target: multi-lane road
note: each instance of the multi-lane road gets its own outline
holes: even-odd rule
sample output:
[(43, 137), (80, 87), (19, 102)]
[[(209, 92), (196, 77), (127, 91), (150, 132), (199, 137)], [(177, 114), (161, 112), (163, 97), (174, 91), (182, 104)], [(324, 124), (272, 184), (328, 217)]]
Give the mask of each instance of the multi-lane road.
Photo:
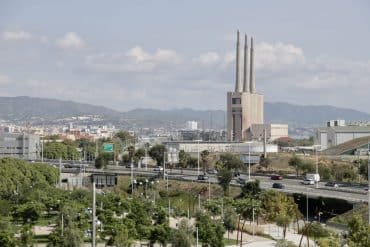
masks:
[[(364, 191), (364, 187), (339, 187), (337, 188), (325, 186), (325, 182), (321, 182), (317, 185), (302, 185), (302, 180), (294, 179), (285, 179), (277, 181), (270, 179), (270, 176), (264, 176), (252, 174), (251, 176), (251, 180), (260, 180), (261, 188), (266, 189), (272, 188), (272, 184), (276, 182), (284, 184), (284, 188), (279, 190), (289, 194), (300, 193), (306, 196), (308, 194), (309, 197), (322, 197), (343, 199), (353, 203), (362, 202), (368, 202), (368, 192)], [(69, 168), (63, 168), (63, 172), (74, 172), (82, 170), (87, 173), (113, 173), (119, 175), (130, 175), (132, 171), (136, 176), (153, 176), (159, 174), (152, 168), (134, 168), (132, 169), (120, 166), (109, 166), (104, 170), (92, 168), (89, 166), (83, 169)], [(192, 170), (186, 169), (182, 170), (178, 169), (167, 169), (168, 179), (184, 180), (191, 181), (197, 181), (197, 176), (198, 174), (197, 170)], [(198, 181), (204, 183), (217, 183), (217, 175), (209, 174), (209, 179), (206, 181)], [(241, 186), (235, 178), (231, 183), (234, 186)], [(248, 176), (244, 173), (239, 176), (248, 181)]]

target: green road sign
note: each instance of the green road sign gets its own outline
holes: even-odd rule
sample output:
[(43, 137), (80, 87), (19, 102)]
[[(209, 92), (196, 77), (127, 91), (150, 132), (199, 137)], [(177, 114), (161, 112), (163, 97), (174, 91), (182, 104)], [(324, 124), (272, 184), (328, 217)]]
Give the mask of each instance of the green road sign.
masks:
[(103, 146), (103, 151), (106, 152), (113, 152), (113, 144), (111, 143), (104, 143)]

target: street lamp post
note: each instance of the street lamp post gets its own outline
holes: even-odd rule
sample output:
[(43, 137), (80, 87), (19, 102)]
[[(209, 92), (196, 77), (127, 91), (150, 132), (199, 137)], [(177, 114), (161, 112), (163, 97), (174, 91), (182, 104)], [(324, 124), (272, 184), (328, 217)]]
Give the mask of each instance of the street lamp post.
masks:
[(197, 140), (197, 174), (199, 177), (200, 169), (200, 154), (199, 151), (200, 153), (199, 148), (199, 140)]
[(309, 204), (308, 195), (309, 191), (307, 187), (306, 200), (306, 220), (308, 223), (308, 211), (309, 213), (308, 204), (309, 206), (308, 202)]
[(250, 173), (251, 170), (250, 169), (251, 162), (250, 161), (250, 143), (248, 143), (248, 181), (250, 181), (251, 180)]

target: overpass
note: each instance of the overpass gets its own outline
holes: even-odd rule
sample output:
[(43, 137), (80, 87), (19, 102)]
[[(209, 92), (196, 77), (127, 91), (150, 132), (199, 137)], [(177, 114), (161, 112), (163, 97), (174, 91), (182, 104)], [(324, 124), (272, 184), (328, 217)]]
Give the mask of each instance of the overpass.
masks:
[[(299, 179), (286, 179), (277, 181), (285, 185), (285, 189), (278, 189), (278, 190), (288, 194), (302, 194), (311, 198), (316, 198), (320, 197), (340, 199), (353, 203), (368, 202), (368, 195), (364, 186), (350, 187), (341, 187), (337, 188), (325, 186), (325, 182), (320, 182), (317, 189), (314, 185), (303, 185)], [(110, 166), (105, 170), (86, 167), (81, 169), (79, 168), (63, 168), (62, 173), (80, 173), (81, 171), (87, 174), (115, 174), (119, 176), (131, 176), (131, 169), (119, 166)], [(197, 180), (197, 171), (188, 169), (181, 170), (177, 169), (168, 170), (168, 180), (196, 181), (202, 183), (208, 183), (217, 184), (218, 182), (216, 175), (209, 175), (209, 181), (201, 181)], [(270, 179), (270, 176), (266, 176), (254, 174), (250, 176), (252, 180), (260, 180), (260, 185), (262, 189), (272, 189), (272, 185), (275, 181)], [(133, 171), (134, 176), (149, 177), (158, 176), (157, 172), (153, 171), (153, 168), (134, 168)], [(241, 186), (234, 178), (231, 183), (231, 186)], [(248, 181), (248, 177), (245, 173), (240, 176)], [(162, 174), (159, 178), (163, 178)]]

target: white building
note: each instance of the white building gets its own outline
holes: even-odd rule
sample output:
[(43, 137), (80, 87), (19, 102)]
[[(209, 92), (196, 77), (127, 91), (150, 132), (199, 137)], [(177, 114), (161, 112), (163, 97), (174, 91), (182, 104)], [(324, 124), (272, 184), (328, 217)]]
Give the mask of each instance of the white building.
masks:
[(197, 130), (198, 128), (198, 122), (196, 121), (186, 121), (186, 130)]
[[(172, 141), (170, 142), (163, 142), (167, 150), (174, 150), (178, 151), (182, 150), (186, 152), (186, 153), (190, 153), (194, 154), (202, 151), (207, 150), (211, 153), (225, 153), (227, 152), (243, 154), (249, 153), (249, 152), (254, 154), (259, 153), (264, 153), (264, 146), (263, 142), (208, 142), (186, 141)], [(278, 153), (278, 146), (274, 144), (266, 144), (266, 153)]]
[(247, 138), (250, 140), (256, 140), (263, 141), (264, 139), (264, 132), (266, 129), (266, 139), (269, 143), (277, 139), (284, 137), (288, 137), (288, 125), (286, 124), (252, 124), (249, 130), (247, 130)]
[(327, 127), (323, 127), (315, 129), (315, 133), (314, 140), (316, 145), (320, 145), (322, 150), (332, 147), (357, 138), (363, 137), (370, 136), (370, 125), (365, 126), (353, 125), (345, 125), (344, 120), (332, 120), (327, 122)]

